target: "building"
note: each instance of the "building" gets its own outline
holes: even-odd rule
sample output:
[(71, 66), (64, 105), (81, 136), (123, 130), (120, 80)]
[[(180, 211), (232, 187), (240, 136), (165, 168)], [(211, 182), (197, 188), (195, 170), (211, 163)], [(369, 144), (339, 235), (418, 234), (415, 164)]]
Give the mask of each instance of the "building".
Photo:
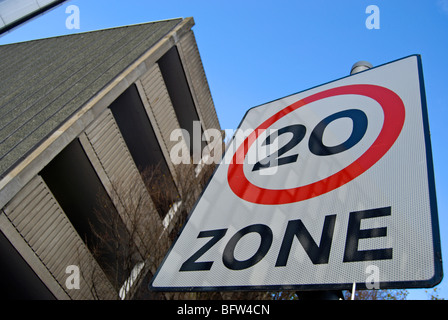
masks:
[[(192, 28), (194, 24), (193, 18), (160, 21), (0, 46), (0, 68), (2, 76), (0, 83), (0, 280), (4, 297), (32, 299), (98, 299), (130, 298), (134, 285), (142, 275), (153, 273), (173, 237), (170, 233), (184, 199), (185, 179), (170, 159), (170, 150), (177, 142), (169, 137), (173, 130), (181, 128), (193, 135), (193, 122), (199, 120), (202, 132), (210, 128), (220, 129), (219, 124)], [(115, 248), (112, 241), (102, 242), (100, 232), (112, 223), (115, 231), (130, 248)], [(125, 266), (114, 263), (121, 254), (131, 257)], [(162, 202), (152, 190), (165, 191)], [(148, 171), (158, 175), (148, 180)], [(163, 254), (154, 254), (155, 247)], [(101, 210), (108, 213), (102, 217)], [(194, 151), (190, 146), (191, 157)]]

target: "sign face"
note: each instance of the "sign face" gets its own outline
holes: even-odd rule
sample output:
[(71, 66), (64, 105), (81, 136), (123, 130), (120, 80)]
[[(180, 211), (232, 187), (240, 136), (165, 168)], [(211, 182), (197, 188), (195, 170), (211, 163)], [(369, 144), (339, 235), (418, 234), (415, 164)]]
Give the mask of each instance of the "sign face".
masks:
[(189, 217), (180, 235), (171, 248), (150, 285), (150, 289), (162, 291), (207, 290), (312, 290), (350, 289), (355, 282), (359, 289), (432, 287), (442, 279), (442, 265), (429, 130), (420, 56), (411, 56), (250, 109), (244, 117), (215, 173)]

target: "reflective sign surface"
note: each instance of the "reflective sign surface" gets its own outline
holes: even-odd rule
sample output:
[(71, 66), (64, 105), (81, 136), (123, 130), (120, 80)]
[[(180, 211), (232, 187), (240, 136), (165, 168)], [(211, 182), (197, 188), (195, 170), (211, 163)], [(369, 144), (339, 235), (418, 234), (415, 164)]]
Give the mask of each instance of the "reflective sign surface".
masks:
[(246, 114), (218, 168), (150, 285), (151, 290), (219, 290), (350, 289), (354, 281), (358, 288), (402, 288), (435, 286), (442, 278), (442, 269), (432, 162), (420, 56), (411, 56), (250, 109)]

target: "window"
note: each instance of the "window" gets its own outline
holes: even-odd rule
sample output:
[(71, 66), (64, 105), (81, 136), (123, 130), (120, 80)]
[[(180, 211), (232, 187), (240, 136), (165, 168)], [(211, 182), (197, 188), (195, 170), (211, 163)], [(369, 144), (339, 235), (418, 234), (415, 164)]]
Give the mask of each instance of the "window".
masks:
[(110, 108), (128, 148), (141, 174), (159, 214), (163, 219), (168, 212), (172, 204), (176, 202), (179, 198), (178, 192), (170, 171), (152, 126), (142, 103), (136, 86), (132, 85), (119, 97), (111, 104)]
[(0, 261), (0, 282), (2, 287), (0, 293), (0, 299), (5, 300), (54, 300), (55, 298), (27, 263), (11, 244), (4, 234), (0, 230), (0, 256), (2, 257)]
[[(80, 236), (85, 242), (89, 249), (97, 259), (99, 264), (115, 287), (119, 287), (124, 282), (128, 275), (128, 271), (124, 270), (122, 264), (116, 261), (122, 261), (127, 254), (127, 245), (121, 245), (117, 251), (117, 245), (119, 241), (125, 244), (129, 243), (126, 228), (83, 149), (79, 140), (75, 139), (42, 170), (40, 174)], [(111, 228), (117, 230), (118, 234), (111, 234)], [(106, 241), (106, 237), (111, 239)]]
[[(206, 142), (202, 140), (203, 131), (201, 127), (200, 135), (201, 145), (197, 145), (193, 143), (194, 134), (193, 127), (195, 122), (199, 123), (199, 119), (184, 71), (180, 57), (176, 46), (173, 46), (166, 54), (159, 59), (158, 63), (168, 92), (174, 109), (181, 128), (187, 130), (190, 136), (190, 155), (198, 154), (200, 159), (202, 155), (202, 151), (206, 147)], [(202, 148), (199, 150), (194, 148), (194, 146)]]

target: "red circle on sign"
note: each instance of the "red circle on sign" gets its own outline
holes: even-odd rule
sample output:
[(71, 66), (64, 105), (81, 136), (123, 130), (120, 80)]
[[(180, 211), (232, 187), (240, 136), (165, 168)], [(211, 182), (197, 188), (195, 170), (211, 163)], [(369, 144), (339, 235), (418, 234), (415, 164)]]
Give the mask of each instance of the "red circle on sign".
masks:
[[(329, 192), (349, 182), (359, 176), (370, 168), (388, 152), (400, 134), (405, 121), (405, 108), (400, 96), (388, 89), (380, 86), (364, 84), (366, 85), (351, 85), (333, 88), (312, 95), (302, 99), (288, 106), (269, 118), (253, 131), (238, 148), (233, 157), (228, 169), (228, 183), (233, 192), (240, 198), (253, 203), (272, 205), (286, 204), (306, 200)], [(273, 124), (293, 111), (310, 103), (330, 97), (347, 94), (365, 96), (375, 100), (380, 104), (384, 113), (384, 120), (382, 128), (374, 143), (355, 161), (340, 171), (328, 177), (310, 184), (294, 188), (284, 189), (268, 189), (259, 187), (251, 183), (246, 177), (243, 170), (244, 160), (251, 146), (259, 136), (263, 132)]]

